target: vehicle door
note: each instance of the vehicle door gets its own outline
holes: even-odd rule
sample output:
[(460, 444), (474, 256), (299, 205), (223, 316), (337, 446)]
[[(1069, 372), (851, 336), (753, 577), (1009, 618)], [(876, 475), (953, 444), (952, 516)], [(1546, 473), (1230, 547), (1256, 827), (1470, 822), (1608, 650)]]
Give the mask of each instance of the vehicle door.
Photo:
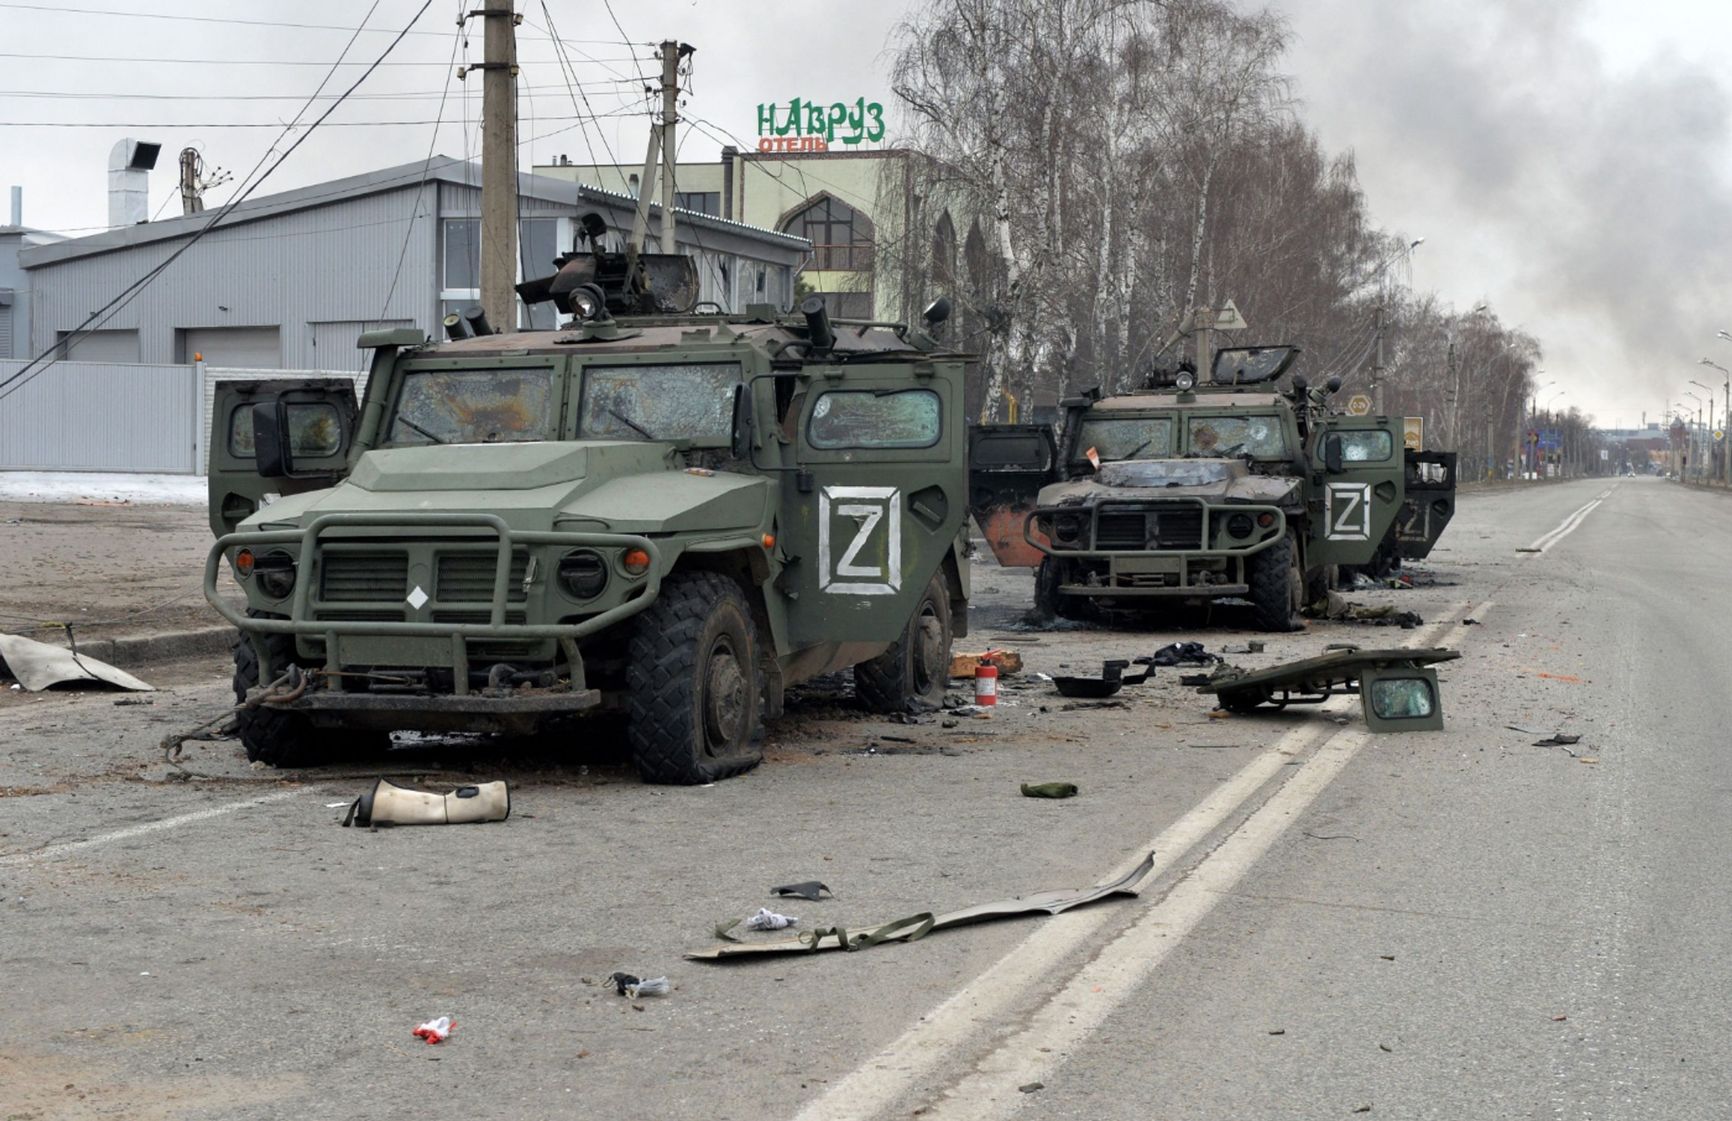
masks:
[(929, 377), (913, 377), (908, 363), (853, 364), (841, 376), (821, 373), (808, 381), (794, 404), (798, 414), (793, 477), (784, 485), (782, 549), (795, 561), (782, 573), (789, 637), (795, 648), (830, 642), (886, 642), (898, 638), (954, 543), (967, 513), (967, 436), (962, 397), (962, 362), (936, 361)]
[(1310, 454), (1313, 481), (1317, 483), (1308, 499), (1309, 539), (1307, 543), (1307, 567), (1368, 564), (1393, 525), (1401, 504), (1404, 463), (1402, 441), (1388, 417), (1331, 417), (1318, 430)]
[(1040, 488), (1059, 478), (1056, 438), (1050, 424), (977, 425), (969, 429), (969, 509), (999, 564), (1009, 567), (1038, 567), (1043, 554), (1027, 542), (1024, 533), (1025, 516), (1035, 508)]
[[(345, 475), (358, 412), (352, 381), (342, 378), (217, 382), (213, 393), (208, 475), (210, 524), (217, 537), (234, 531), (240, 522), (277, 496), (331, 487)], [(260, 458), (259, 423), (262, 409), (266, 434), (280, 455)]]
[(1405, 454), (1404, 499), (1395, 525), (1401, 558), (1411, 560), (1426, 558), (1454, 514), (1458, 453), (1407, 450)]

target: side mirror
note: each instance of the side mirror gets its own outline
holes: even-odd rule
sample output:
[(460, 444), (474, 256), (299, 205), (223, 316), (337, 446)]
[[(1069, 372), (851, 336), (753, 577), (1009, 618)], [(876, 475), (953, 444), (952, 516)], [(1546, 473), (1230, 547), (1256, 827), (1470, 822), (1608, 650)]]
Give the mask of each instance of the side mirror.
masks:
[(1341, 473), (1344, 469), (1344, 461), (1342, 443), (1339, 435), (1330, 435), (1325, 438), (1324, 449), (1324, 463), (1326, 470), (1330, 473)]
[(732, 412), (732, 456), (737, 459), (749, 459), (755, 440), (755, 417), (752, 397), (747, 384), (742, 383), (734, 388)]
[(293, 473), (293, 463), (279, 398), (274, 397), (254, 405), (252, 411), (256, 469), (259, 475), (268, 478), (287, 477)]

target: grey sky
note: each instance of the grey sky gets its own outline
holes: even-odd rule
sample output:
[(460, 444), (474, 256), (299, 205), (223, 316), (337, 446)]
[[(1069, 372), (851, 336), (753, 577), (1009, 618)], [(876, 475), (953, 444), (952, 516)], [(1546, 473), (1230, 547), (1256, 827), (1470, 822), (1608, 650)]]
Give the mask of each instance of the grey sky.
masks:
[[(1304, 116), (1331, 149), (1353, 148), (1373, 214), (1389, 228), (1428, 239), (1413, 257), (1412, 281), (1465, 309), (1482, 300), (1541, 338), (1548, 351), (1545, 376), (1604, 423), (1632, 423), (1677, 401), (1689, 378), (1717, 384), (1695, 360), (1705, 354), (1732, 367), (1732, 346), (1712, 337), (1732, 324), (1724, 234), (1732, 207), (1726, 188), (1728, 94), (1717, 73), (1732, 32), (1732, 8), (1689, 0), (1470, 0), (1440, 5), (1376, 0), (1285, 0), (1296, 38), (1287, 60)], [(0, 184), (23, 184), (27, 223), (68, 232), (100, 228), (106, 217), (104, 169), (109, 146), (125, 135), (162, 142), (165, 156), (152, 180), (151, 209), (175, 212), (173, 153), (197, 144), (209, 162), (244, 174), (274, 140), (274, 128), (215, 128), (216, 124), (285, 121), (324, 73), (318, 63), (332, 60), (348, 36), (342, 31), (100, 16), (67, 10), (80, 7), (352, 27), (368, 8), (361, 0), (148, 4), (135, 0), (72, 0), (49, 11), (0, 6), (0, 51), (37, 57), (5, 57), (0, 122), (136, 122), (139, 128), (0, 127)], [(685, 113), (697, 120), (682, 147), (685, 158), (713, 158), (723, 136), (754, 137), (756, 104), (793, 98), (890, 100), (885, 79), (884, 38), (909, 4), (771, 0), (613, 0), (623, 36), (599, 0), (547, 0), (593, 111), (600, 126), (579, 127), (539, 0), (521, 0), (523, 161), (642, 159), (646, 100), (637, 74), (654, 74), (650, 42), (675, 36), (699, 47)], [(391, 62), (336, 114), (262, 189), (266, 193), (439, 153), (475, 155), (479, 83), (447, 82), (457, 12), (473, 3), (437, 0)], [(368, 26), (397, 29), (419, 5), (414, 0), (381, 0)], [(50, 60), (48, 54), (203, 60), (143, 62)], [(390, 36), (365, 34), (349, 58), (372, 59)], [(370, 121), (432, 121), (448, 86), (443, 127)], [(361, 69), (345, 66), (327, 92), (343, 89)], [(481, 56), (477, 25), (467, 57)]]

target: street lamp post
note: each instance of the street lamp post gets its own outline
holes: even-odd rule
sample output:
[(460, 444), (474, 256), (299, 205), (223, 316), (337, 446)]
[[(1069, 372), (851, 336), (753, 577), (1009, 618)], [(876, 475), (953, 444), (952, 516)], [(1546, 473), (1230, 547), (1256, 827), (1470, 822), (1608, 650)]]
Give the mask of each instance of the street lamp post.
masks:
[(1694, 469), (1691, 473), (1700, 477), (1701, 471), (1700, 457), (1696, 446), (1699, 439), (1703, 402), (1699, 396), (1689, 391), (1683, 391), (1682, 395), (1690, 398), (1694, 402), (1693, 417), (1690, 423), (1691, 435), (1690, 443)]
[(1715, 457), (1714, 443), (1710, 430), (1714, 425), (1716, 414), (1713, 405), (1714, 389), (1692, 379), (1688, 383), (1708, 391), (1708, 404), (1704, 426), (1703, 425), (1706, 456), (1709, 469), (1704, 473), (1709, 476), (1718, 478), (1718, 470), (1714, 463)]
[[(1383, 383), (1384, 365), (1384, 354), (1383, 347), (1385, 330), (1384, 315), (1384, 303), (1381, 296), (1375, 310), (1375, 353), (1371, 386), (1375, 415), (1384, 415)], [(1376, 278), (1396, 260), (1409, 255), (1426, 240), (1423, 236), (1414, 239), (1404, 247), (1390, 254), (1367, 279), (1367, 283)]]
[[(1538, 474), (1538, 447), (1537, 440), (1538, 418), (1538, 393), (1557, 384), (1554, 379), (1534, 389), (1530, 401), (1530, 430), (1534, 432), (1534, 439), (1530, 441), (1526, 456), (1529, 470), (1537, 480)], [(1545, 370), (1539, 369), (1535, 374), (1543, 374)]]
[[(1732, 430), (1732, 371), (1704, 357), (1699, 363), (1718, 369), (1725, 377), (1724, 410), (1725, 416), (1722, 425), (1722, 431)], [(1725, 481), (1732, 486), (1732, 455), (1723, 456), (1725, 463)], [(1732, 335), (1723, 330), (1717, 333), (1718, 338), (1732, 342)]]
[[(1553, 415), (1552, 406), (1560, 399), (1567, 394), (1567, 390), (1560, 390), (1548, 400), (1545, 410), (1545, 414), (1549, 420)], [(1553, 450), (1558, 452), (1559, 460), (1558, 464), (1560, 478), (1563, 474), (1563, 466), (1562, 429), (1560, 425), (1557, 430), (1559, 434), (1559, 447)]]

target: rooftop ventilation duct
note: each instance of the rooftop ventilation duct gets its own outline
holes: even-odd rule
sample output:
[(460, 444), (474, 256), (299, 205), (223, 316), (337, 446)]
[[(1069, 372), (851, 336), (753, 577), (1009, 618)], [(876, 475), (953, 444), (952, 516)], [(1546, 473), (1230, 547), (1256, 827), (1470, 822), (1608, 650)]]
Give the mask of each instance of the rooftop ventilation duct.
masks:
[(114, 228), (139, 224), (148, 221), (148, 173), (156, 164), (161, 148), (159, 144), (129, 139), (119, 140), (111, 150), (108, 167), (109, 227)]

